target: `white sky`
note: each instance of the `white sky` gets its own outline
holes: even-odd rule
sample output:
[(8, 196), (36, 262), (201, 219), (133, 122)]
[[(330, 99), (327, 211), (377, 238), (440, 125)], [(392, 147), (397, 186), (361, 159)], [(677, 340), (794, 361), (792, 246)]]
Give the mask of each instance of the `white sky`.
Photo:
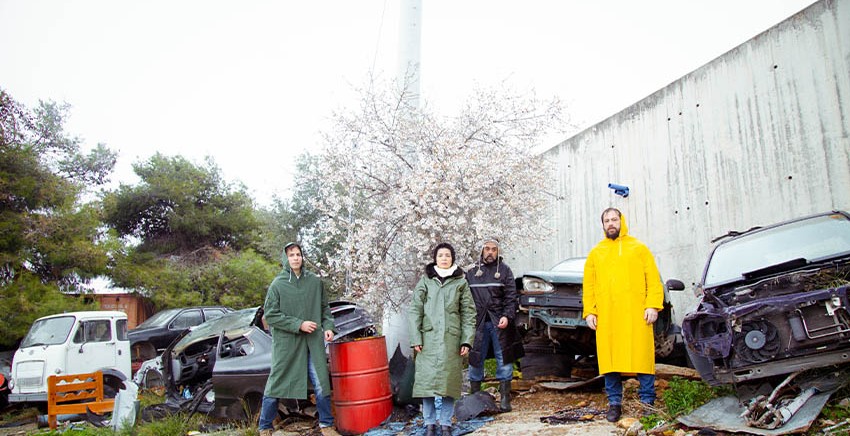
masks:
[[(228, 180), (242, 180), (260, 204), (268, 204), (273, 193), (288, 197), (293, 177), (293, 158), (306, 149), (318, 150), (318, 134), (333, 109), (354, 105), (353, 87), (363, 85), (371, 69), (384, 76), (395, 75), (399, 19), (398, 0), (257, 1), (171, 0), (0, 0), (0, 86), (20, 102), (33, 107), (39, 99), (66, 102), (73, 106), (67, 130), (91, 146), (101, 142), (121, 152), (113, 180), (136, 184), (130, 165), (159, 151), (169, 155), (180, 154), (200, 164), (207, 154), (214, 158)], [(519, 89), (535, 89), (539, 98), (561, 97), (573, 121), (582, 129), (607, 118), (814, 3), (810, 0), (513, 0), (423, 0), (421, 69), (422, 96), (431, 106), (451, 109), (477, 83), (488, 87), (505, 81)]]

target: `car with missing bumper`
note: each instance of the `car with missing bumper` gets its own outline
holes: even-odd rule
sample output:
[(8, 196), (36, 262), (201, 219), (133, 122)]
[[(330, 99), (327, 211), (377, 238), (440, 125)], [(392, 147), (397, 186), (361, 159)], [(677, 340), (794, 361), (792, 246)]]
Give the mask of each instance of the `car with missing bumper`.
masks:
[[(204, 413), (217, 418), (244, 420), (258, 412), (266, 382), (271, 369), (272, 338), (263, 319), (263, 307), (256, 307), (236, 311), (194, 327), (167, 347), (161, 356), (144, 362), (134, 378), (135, 382), (143, 387), (165, 387), (167, 401), (159, 407), (164, 415), (178, 410)], [(376, 335), (377, 330), (372, 316), (360, 306), (351, 302), (339, 300), (329, 303), (337, 332), (335, 340), (347, 340)]]
[(172, 341), (190, 328), (219, 317), (233, 310), (222, 306), (196, 306), (190, 307), (166, 309), (158, 312), (127, 333), (131, 344), (132, 362), (132, 370), (136, 372), (143, 361), (153, 358), (168, 346)]
[[(520, 309), (515, 322), (524, 334), (524, 344), (526, 355), (521, 361), (523, 376), (531, 378), (542, 376), (570, 377), (573, 366), (577, 360), (590, 360), (596, 355), (596, 336), (582, 317), (582, 287), (585, 257), (577, 257), (564, 260), (548, 270), (527, 272), (516, 280), (520, 303)], [(669, 297), (669, 290), (684, 290), (684, 285), (680, 280), (670, 279), (664, 287), (664, 305), (654, 326), (656, 358), (670, 358), (676, 349), (682, 348), (680, 330), (673, 322), (673, 312)]]
[(850, 363), (850, 320), (848, 292), (850, 288), (850, 215), (843, 211), (832, 211), (739, 232), (731, 232), (718, 239), (706, 263), (697, 291), (702, 294), (698, 307), (685, 316), (682, 327), (690, 358), (704, 380), (711, 384), (739, 383), (840, 364)]

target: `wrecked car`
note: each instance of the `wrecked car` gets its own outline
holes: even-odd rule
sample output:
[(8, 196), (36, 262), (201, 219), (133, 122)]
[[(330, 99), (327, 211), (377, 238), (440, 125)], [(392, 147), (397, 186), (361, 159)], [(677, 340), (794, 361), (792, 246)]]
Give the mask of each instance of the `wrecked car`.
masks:
[[(520, 306), (516, 319), (516, 324), (524, 335), (525, 356), (521, 361), (523, 376), (530, 378), (541, 376), (570, 377), (572, 368), (577, 359), (590, 359), (596, 354), (596, 336), (582, 317), (582, 287), (585, 257), (568, 258), (548, 270), (527, 272), (516, 280)], [(676, 348), (683, 348), (679, 327), (673, 324), (672, 306), (669, 297), (669, 290), (684, 290), (684, 284), (678, 280), (669, 280), (664, 288), (664, 306), (654, 327), (656, 352), (656, 357), (660, 359), (672, 356)]]
[[(166, 408), (207, 414), (213, 417), (238, 420), (244, 420), (258, 412), (271, 365), (272, 338), (263, 320), (263, 307), (257, 307), (233, 312), (195, 327), (169, 345), (160, 357), (143, 363), (134, 381), (142, 387), (164, 386), (166, 393)], [(329, 304), (338, 334), (335, 340), (346, 340), (376, 335), (375, 320), (361, 307), (348, 301), (334, 301)]]
[(719, 241), (710, 253), (697, 289), (702, 295), (698, 307), (684, 318), (682, 329), (691, 361), (704, 380), (712, 385), (739, 383), (850, 362), (850, 319), (848, 293), (850, 289), (850, 215), (842, 211), (833, 211), (740, 232), (732, 232), (714, 241)]
[(133, 372), (137, 371), (141, 363), (154, 357), (168, 346), (173, 340), (192, 327), (221, 316), (233, 310), (222, 306), (196, 306), (194, 307), (165, 309), (156, 313), (133, 329), (129, 330), (128, 335), (131, 346), (131, 359)]

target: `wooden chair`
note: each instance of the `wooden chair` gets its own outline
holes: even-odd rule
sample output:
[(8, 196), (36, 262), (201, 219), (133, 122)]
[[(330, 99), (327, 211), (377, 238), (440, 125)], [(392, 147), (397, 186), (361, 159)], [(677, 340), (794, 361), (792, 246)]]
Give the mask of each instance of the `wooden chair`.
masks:
[(57, 429), (57, 415), (64, 414), (85, 414), (87, 410), (100, 414), (113, 411), (114, 405), (114, 399), (104, 399), (103, 382), (103, 374), (100, 370), (93, 373), (72, 374), (64, 375), (52, 375), (47, 378), (47, 407), (48, 423), (51, 430)]

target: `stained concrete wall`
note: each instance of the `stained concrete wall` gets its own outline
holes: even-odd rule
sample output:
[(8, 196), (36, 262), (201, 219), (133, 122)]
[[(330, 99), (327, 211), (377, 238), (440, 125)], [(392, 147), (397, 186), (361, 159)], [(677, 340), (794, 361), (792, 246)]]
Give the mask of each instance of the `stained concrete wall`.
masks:
[[(664, 278), (678, 278), (692, 286), (698, 282), (713, 239), (732, 230), (741, 230), (831, 209), (850, 209), (850, 0), (822, 0), (628, 108), (570, 138), (544, 153), (558, 167), (553, 186), (558, 196), (545, 219), (555, 231), (550, 238), (529, 251), (508, 258), (515, 272), (549, 268), (560, 259), (585, 255), (603, 236), (599, 219), (601, 211), (610, 205), (623, 210), (632, 234), (650, 246)], [(673, 298), (678, 319), (695, 304), (693, 287)], [(611, 182), (630, 187), (630, 195), (623, 199), (606, 186)]]

